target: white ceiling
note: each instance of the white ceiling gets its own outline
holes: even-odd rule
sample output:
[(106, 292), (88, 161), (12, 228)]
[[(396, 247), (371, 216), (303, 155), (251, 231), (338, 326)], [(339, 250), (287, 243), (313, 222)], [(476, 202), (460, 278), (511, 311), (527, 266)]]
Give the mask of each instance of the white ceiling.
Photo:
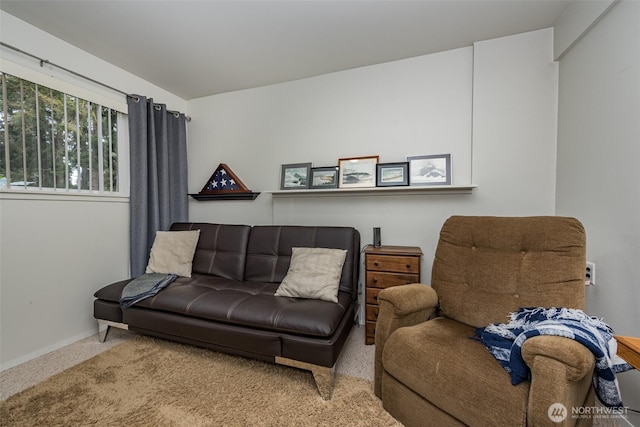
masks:
[(86, 51), (188, 100), (193, 98), (287, 81), (468, 46), (474, 42), (553, 26), (570, 0), (488, 0), (370, 1), (365, 0), (347, 1), (204, 1), (173, 0), (70, 1), (0, 0), (0, 9)]

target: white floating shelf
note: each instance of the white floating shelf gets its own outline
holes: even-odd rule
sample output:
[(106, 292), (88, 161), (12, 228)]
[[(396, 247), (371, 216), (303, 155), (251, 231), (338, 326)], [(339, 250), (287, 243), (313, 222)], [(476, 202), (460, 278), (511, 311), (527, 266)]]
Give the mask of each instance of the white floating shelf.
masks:
[(372, 196), (370, 195), (381, 196), (416, 195), (458, 194), (470, 194), (477, 185), (456, 185), (452, 186), (409, 186), (387, 187), (349, 188), (323, 189), (282, 190), (264, 192), (271, 194), (275, 198), (298, 197), (311, 197)]

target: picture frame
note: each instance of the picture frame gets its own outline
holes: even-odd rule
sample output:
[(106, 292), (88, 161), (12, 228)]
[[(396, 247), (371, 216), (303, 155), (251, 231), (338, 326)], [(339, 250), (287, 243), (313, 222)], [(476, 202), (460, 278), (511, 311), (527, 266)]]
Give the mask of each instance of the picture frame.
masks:
[(339, 173), (339, 188), (352, 188), (375, 187), (376, 181), (376, 166), (379, 160), (379, 156), (374, 156), (357, 157), (345, 158), (338, 159)]
[(451, 185), (452, 181), (451, 176), (451, 154), (439, 154), (437, 155), (429, 155), (407, 156), (406, 159), (409, 164), (409, 181), (411, 186), (418, 185), (426, 186), (437, 185)]
[(309, 178), (312, 163), (297, 163), (295, 164), (283, 164), (281, 167), (281, 183), (280, 190), (288, 190), (305, 189), (309, 188)]
[(321, 167), (311, 168), (310, 177), (309, 181), (311, 189), (329, 189), (338, 188), (339, 172), (339, 166), (332, 166), (330, 167)]
[(376, 187), (405, 186), (409, 185), (409, 162), (397, 162), (395, 163), (380, 163), (376, 165)]

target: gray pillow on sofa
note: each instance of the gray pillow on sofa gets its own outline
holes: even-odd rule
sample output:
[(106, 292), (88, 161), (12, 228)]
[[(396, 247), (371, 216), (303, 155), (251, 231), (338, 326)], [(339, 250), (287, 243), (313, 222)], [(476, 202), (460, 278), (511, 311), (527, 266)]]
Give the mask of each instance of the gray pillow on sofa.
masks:
[(293, 247), (290, 265), (287, 274), (274, 295), (287, 297), (316, 299), (337, 302), (337, 298), (342, 270), (346, 258), (347, 250), (324, 248), (297, 248)]
[(191, 230), (187, 231), (157, 231), (151, 250), (148, 264), (145, 273), (155, 273), (174, 274), (185, 277), (191, 277), (193, 259), (199, 238), (200, 230)]

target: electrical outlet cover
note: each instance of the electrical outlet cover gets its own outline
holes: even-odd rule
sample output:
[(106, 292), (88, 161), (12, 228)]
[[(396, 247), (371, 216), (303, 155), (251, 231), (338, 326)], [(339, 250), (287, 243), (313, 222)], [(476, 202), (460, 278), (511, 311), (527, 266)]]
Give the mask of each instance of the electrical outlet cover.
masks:
[(591, 262), (587, 262), (586, 264), (585, 277), (585, 283), (589, 285), (595, 285), (595, 264)]

